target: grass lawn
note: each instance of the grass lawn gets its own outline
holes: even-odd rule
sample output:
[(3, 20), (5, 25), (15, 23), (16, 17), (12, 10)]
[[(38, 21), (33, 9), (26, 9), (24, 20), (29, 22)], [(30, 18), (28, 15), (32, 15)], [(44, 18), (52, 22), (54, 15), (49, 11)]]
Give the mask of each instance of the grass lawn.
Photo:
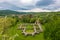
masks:
[(27, 31), (25, 32), (30, 34), (34, 32), (34, 30), (25, 30)]
[[(13, 39), (14, 35), (18, 34), (16, 35), (19, 35), (15, 37), (14, 40), (44, 40), (44, 38), (43, 33), (37, 34), (34, 36), (26, 36), (22, 34), (22, 31), (17, 29), (18, 27), (18, 23), (17, 25), (6, 30), (5, 34), (6, 34), (10, 37), (8, 38), (12, 37)], [(29, 30), (26, 32), (33, 32), (33, 30)], [(29, 27), (28, 26), (28, 28), (29, 28)]]

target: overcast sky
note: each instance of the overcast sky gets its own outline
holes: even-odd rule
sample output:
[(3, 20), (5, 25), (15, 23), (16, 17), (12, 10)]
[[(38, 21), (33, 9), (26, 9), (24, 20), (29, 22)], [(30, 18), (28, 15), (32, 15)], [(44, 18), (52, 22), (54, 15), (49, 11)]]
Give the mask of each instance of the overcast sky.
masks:
[(60, 10), (60, 0), (0, 0), (0, 10), (6, 10), (4, 9), (15, 10), (30, 10), (35, 9), (48, 10)]

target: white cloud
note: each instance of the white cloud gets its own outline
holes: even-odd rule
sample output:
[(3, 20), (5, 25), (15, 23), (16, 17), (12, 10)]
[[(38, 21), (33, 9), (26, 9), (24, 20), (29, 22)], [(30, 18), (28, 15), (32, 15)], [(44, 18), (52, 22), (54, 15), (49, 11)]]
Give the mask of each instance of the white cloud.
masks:
[[(36, 12), (38, 12), (42, 11), (40, 12), (45, 11), (50, 11), (55, 10), (53, 11), (57, 10), (60, 11), (60, 0), (53, 0), (55, 1), (54, 4), (53, 4), (46, 6), (39, 8), (35, 8), (30, 10), (26, 10), (27, 11), (29, 11), (34, 12), (32, 11)], [(4, 2), (8, 2), (8, 3), (18, 6), (16, 7), (24, 8), (29, 8), (31, 6), (27, 7), (29, 6), (26, 7), (26, 4), (22, 5), (23, 4), (19, 1), (21, 0), (0, 0), (0, 3)], [(36, 2), (41, 0), (32, 0), (35, 1), (28, 5), (35, 6), (36, 6)], [(20, 10), (18, 11), (22, 11), (22, 10)], [(50, 10), (47, 9), (52, 9)], [(1, 6), (0, 8), (1, 10)], [(23, 12), (24, 11), (25, 11), (24, 9)], [(46, 10), (43, 10), (44, 9)]]
[(51, 10), (44, 10), (40, 8), (33, 8), (35, 9), (27, 10), (18, 10), (16, 11), (23, 12), (51, 12)]
[(60, 8), (60, 0), (53, 0), (56, 1), (52, 4), (45, 7), (43, 8), (54, 10), (56, 10)]
[(5, 2), (5, 0), (0, 0), (0, 3)]
[(0, 8), (2, 8), (1, 6)]
[(5, 8), (1, 7), (0, 6), (0, 10), (5, 10)]

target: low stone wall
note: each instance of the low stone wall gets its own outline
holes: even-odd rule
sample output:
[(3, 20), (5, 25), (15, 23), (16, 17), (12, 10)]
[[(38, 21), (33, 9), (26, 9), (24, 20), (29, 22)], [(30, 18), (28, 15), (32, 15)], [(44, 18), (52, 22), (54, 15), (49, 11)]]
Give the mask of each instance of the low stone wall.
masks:
[[(21, 24), (19, 28), (23, 31), (22, 32), (25, 36), (30, 35), (34, 36), (37, 32), (38, 33), (43, 32), (43, 30), (40, 24), (41, 23), (36, 23), (38, 24), (30, 24), (33, 25), (34, 30), (33, 28), (34, 32), (30, 33), (27, 33), (26, 30), (26, 26), (29, 24)], [(38, 32), (35, 25), (38, 25), (39, 29)]]

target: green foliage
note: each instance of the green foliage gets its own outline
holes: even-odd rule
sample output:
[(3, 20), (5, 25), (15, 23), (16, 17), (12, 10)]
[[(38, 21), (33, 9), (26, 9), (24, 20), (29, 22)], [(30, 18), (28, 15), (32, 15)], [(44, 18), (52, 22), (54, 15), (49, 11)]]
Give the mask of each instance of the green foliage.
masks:
[[(53, 17), (49, 18), (49, 20), (45, 25), (44, 38), (47, 40), (60, 40), (59, 36), (60, 38), (60, 17), (59, 19), (60, 16), (54, 15)], [(49, 15), (49, 17), (50, 17), (50, 16)]]
[[(10, 11), (10, 10), (2, 10), (2, 11), (0, 11), (0, 14), (1, 16), (0, 16), (0, 40), (3, 40), (1, 38), (3, 38), (3, 35), (8, 36), (6, 38), (8, 38), (7, 40), (11, 39), (12, 40), (14, 39), (14, 40), (44, 40), (45, 39), (45, 40), (60, 40), (60, 12), (42, 12), (40, 13), (40, 12), (27, 12), (26, 14), (25, 12), (21, 12), (19, 13), (20, 12)], [(23, 23), (35, 23), (35, 21), (37, 20), (37, 18), (39, 18), (40, 22), (42, 25), (44, 29), (44, 32), (43, 33), (38, 34), (33, 37), (33, 36), (24, 36), (24, 35), (23, 36), (21, 30), (18, 30), (19, 25)], [(30, 30), (30, 28), (32, 28), (32, 26), (31, 25), (28, 25), (27, 29), (28, 28), (28, 31), (27, 32), (30, 32), (30, 31), (33, 32), (33, 30)], [(21, 14), (23, 14), (23, 17), (21, 18), (18, 17), (21, 16)], [(16, 36), (15, 38), (13, 38), (15, 35), (18, 35), (18, 36)], [(7, 17), (4, 16), (6, 15)], [(13, 16), (14, 14), (15, 16)], [(9, 15), (8, 14), (9, 14)], [(19, 14), (20, 14), (20, 15)], [(8, 16), (7, 15), (8, 15)], [(17, 16), (16, 15), (17, 15)]]
[(6, 30), (11, 27), (17, 24), (18, 20), (18, 18), (14, 17), (1, 17), (0, 20), (0, 31), (3, 35), (5, 31)]

